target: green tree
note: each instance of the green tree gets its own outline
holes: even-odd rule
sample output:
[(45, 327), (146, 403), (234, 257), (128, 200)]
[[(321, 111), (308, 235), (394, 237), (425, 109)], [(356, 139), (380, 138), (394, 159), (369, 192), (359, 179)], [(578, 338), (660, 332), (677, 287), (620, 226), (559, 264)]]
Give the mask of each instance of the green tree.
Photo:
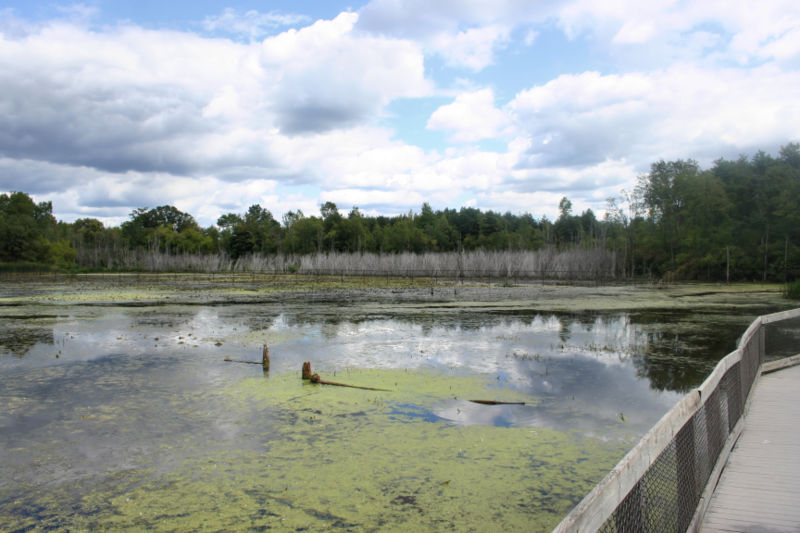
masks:
[(328, 201), (321, 206), (320, 211), (323, 223), (323, 245), (325, 250), (334, 251), (341, 251), (343, 248), (341, 240), (341, 235), (342, 231), (341, 224), (343, 219), (335, 203)]
[(5, 194), (0, 195), (0, 260), (11, 262), (29, 261), (36, 262), (49, 262), (51, 249), (45, 234), (55, 229), (55, 220), (52, 214), (52, 205), (49, 201), (36, 204), (27, 194), (20, 192), (14, 192), (9, 195)]
[(562, 197), (559, 203), (559, 209), (560, 215), (554, 225), (554, 231), (557, 244), (562, 247), (578, 242), (581, 231), (581, 222), (579, 218), (572, 215), (572, 203), (567, 197)]
[(651, 219), (656, 225), (660, 234), (663, 248), (668, 251), (669, 261), (669, 269), (674, 270), (676, 266), (676, 256), (685, 231), (684, 223), (687, 188), (692, 180), (696, 179), (700, 169), (694, 160), (680, 160), (669, 162), (661, 161), (651, 164), (651, 172), (645, 176), (639, 176), (637, 191)]
[(133, 211), (130, 216), (131, 220), (125, 222), (121, 225), (122, 237), (128, 246), (134, 248), (142, 248), (146, 247), (156, 251), (168, 252), (177, 251), (175, 247), (179, 235), (188, 230), (201, 231), (191, 214), (185, 213), (170, 205), (163, 205), (152, 209), (140, 208)]
[(228, 242), (228, 253), (235, 259), (250, 253), (274, 254), (281, 251), (282, 241), (281, 225), (275, 220), (270, 211), (257, 204), (250, 206), (244, 216), (230, 215), (217, 221), (226, 224), (224, 231), (230, 228), (230, 238)]
[(72, 223), (71, 233), (74, 237), (74, 241), (76, 245), (88, 248), (95, 248), (101, 244), (105, 234), (105, 228), (103, 224), (100, 220), (92, 218), (81, 218)]
[(295, 220), (291, 226), (287, 231), (288, 248), (291, 253), (304, 254), (308, 254), (322, 251), (323, 241), (323, 223), (320, 218), (312, 216), (313, 217), (303, 217)]

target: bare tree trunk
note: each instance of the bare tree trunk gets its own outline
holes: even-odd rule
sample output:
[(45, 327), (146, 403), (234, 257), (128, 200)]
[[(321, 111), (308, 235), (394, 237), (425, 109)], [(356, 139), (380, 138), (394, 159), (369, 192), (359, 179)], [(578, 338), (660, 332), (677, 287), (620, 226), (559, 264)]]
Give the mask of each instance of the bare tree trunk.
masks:
[(762, 281), (766, 281), (767, 274), (768, 260), (768, 247), (769, 229), (767, 226), (767, 229), (764, 241), (764, 249), (765, 247), (764, 256), (764, 265), (763, 272)]
[(728, 245), (726, 248), (726, 283), (730, 284), (730, 248)]

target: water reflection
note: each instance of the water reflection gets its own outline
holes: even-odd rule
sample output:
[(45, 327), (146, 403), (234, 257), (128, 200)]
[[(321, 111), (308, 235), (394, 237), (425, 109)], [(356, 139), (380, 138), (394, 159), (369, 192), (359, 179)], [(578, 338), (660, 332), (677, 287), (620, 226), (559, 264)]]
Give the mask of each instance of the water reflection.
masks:
[(454, 401), (444, 402), (430, 415), (460, 423), (545, 427), (599, 435), (618, 427), (643, 433), (688, 389), (699, 384), (718, 359), (731, 350), (748, 317), (704, 316), (702, 328), (693, 313), (539, 313), (522, 311), (418, 308), (374, 308), (340, 305), (290, 306), (260, 305), (75, 308), (69, 314), (25, 317), (3, 321), (0, 327), (0, 368), (23, 370), (107, 358), (110, 354), (142, 358), (154, 365), (204, 366), (207, 375), (218, 379), (245, 374), (249, 370), (222, 364), (224, 358), (257, 360), (261, 344), (269, 344), (273, 356), (272, 373), (297, 371), (303, 361), (311, 360), (318, 371), (332, 373), (350, 368), (380, 368), (480, 374), (499, 391), (514, 390), (536, 400), (524, 406), (477, 407)]
[(797, 355), (800, 351), (800, 318), (796, 318), (772, 323), (766, 326), (766, 350), (768, 359), (775, 359)]
[(0, 327), (0, 346), (3, 350), (17, 357), (23, 357), (37, 344), (54, 345), (53, 331), (52, 327), (32, 326), (14, 327)]
[[(259, 390), (268, 390), (290, 372), (297, 374), (303, 361), (312, 361), (315, 370), (345, 382), (350, 369), (378, 369), (376, 376), (400, 371), (425, 375), (430, 388), (404, 395), (402, 401), (387, 393), (336, 414), (351, 429), (375, 423), (375, 413), (385, 413), (388, 421), (461, 433), (495, 426), (521, 428), (525, 436), (556, 429), (577, 440), (593, 436), (611, 447), (635, 441), (691, 387), (699, 384), (716, 361), (730, 351), (752, 317), (682, 313), (547, 313), (490, 309), (324, 304), (119, 307), (62, 306), (57, 314), (34, 307), (1, 310), (0, 316), (0, 514), (55, 519), (77, 506), (87, 506), (81, 498), (98, 482), (103, 490), (122, 495), (138, 479), (156, 480), (179, 464), (198, 464), (212, 472), (216, 465), (207, 458), (230, 454), (264, 457), (283, 435), (298, 445), (327, 437), (313, 428), (334, 418), (322, 416), (323, 405), (295, 409), (292, 400), (239, 405), (229, 392), (253, 381)], [(461, 377), (478, 377), (482, 398), (450, 392), (444, 383)], [(273, 368), (265, 376), (258, 366), (226, 363), (223, 359), (258, 360), (264, 343), (270, 346)], [(66, 488), (70, 496), (49, 512), (41, 503), (50, 487)], [(470, 399), (509, 400), (525, 405), (481, 405)], [(298, 381), (297, 395), (322, 394)], [(279, 454), (252, 470), (266, 471)], [(565, 466), (551, 466), (561, 480)]]

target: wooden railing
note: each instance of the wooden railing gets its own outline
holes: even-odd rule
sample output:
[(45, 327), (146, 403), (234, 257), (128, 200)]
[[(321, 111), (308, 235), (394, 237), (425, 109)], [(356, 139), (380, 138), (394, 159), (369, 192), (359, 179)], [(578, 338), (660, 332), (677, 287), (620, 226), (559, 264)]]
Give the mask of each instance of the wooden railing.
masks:
[(747, 328), (736, 349), (720, 361), (702, 385), (689, 393), (669, 411), (555, 529), (553, 533), (578, 532), (596, 532), (696, 531), (726, 459), (742, 430), (749, 395), (761, 372), (800, 362), (800, 355), (765, 364), (765, 325), (800, 318), (800, 308), (759, 317)]

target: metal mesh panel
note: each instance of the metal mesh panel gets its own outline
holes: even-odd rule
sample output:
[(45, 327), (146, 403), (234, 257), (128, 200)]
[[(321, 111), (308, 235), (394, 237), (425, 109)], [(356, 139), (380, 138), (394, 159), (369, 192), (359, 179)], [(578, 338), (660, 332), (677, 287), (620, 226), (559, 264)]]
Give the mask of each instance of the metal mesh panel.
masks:
[(704, 465), (705, 473), (701, 481), (703, 487), (713, 467), (714, 463), (721, 452), (726, 438), (728, 434), (727, 421), (725, 422), (723, 431), (723, 422), (721, 418), (720, 398), (723, 396), (717, 388), (709, 398), (704, 406), (707, 443), (707, 457), (712, 459), (708, 464)]
[(694, 489), (698, 495), (702, 492), (704, 482), (710, 474), (715, 458), (712, 447), (710, 446), (711, 440), (710, 432), (714, 430), (715, 424), (712, 418), (714, 409), (709, 409), (709, 403), (717, 400), (712, 396), (701, 409), (693, 416), (692, 421), (695, 427), (694, 456)]
[(687, 422), (599, 530), (604, 533), (653, 532), (684, 532), (690, 524), (701, 495), (728, 437), (741, 416), (743, 409), (743, 399), (749, 391), (761, 361), (760, 347), (764, 337), (758, 331), (743, 348), (742, 360), (732, 365), (721, 379), (717, 387)]
[(742, 356), (740, 364), (741, 374), (742, 398), (747, 398), (759, 367), (762, 361), (764, 335), (763, 334), (763, 328), (760, 328), (747, 342), (742, 345)]
[(604, 533), (631, 533), (665, 531), (675, 531), (677, 523), (675, 510), (677, 506), (677, 490), (676, 445), (674, 440), (660, 455), (647, 472), (634, 487), (599, 530)]
[[(625, 532), (684, 532), (690, 525), (709, 479), (730, 435), (743, 414), (745, 403), (765, 357), (766, 331), (761, 318), (757, 320), (758, 326), (749, 338), (739, 346), (740, 358), (729, 366), (712, 391), (702, 388), (696, 391), (707, 396), (701, 399), (702, 403), (636, 483), (598, 530), (604, 533)], [(782, 331), (791, 329), (796, 338), (800, 337), (800, 318), (796, 312), (792, 313)], [(786, 320), (770, 314), (769, 318), (774, 324)]]
[(740, 362), (738, 362), (730, 368), (726, 374), (720, 385), (721, 389), (726, 391), (728, 400), (727, 404), (728, 418), (728, 432), (732, 431), (742, 414), (743, 404), (741, 393), (742, 389), (741, 382)]

